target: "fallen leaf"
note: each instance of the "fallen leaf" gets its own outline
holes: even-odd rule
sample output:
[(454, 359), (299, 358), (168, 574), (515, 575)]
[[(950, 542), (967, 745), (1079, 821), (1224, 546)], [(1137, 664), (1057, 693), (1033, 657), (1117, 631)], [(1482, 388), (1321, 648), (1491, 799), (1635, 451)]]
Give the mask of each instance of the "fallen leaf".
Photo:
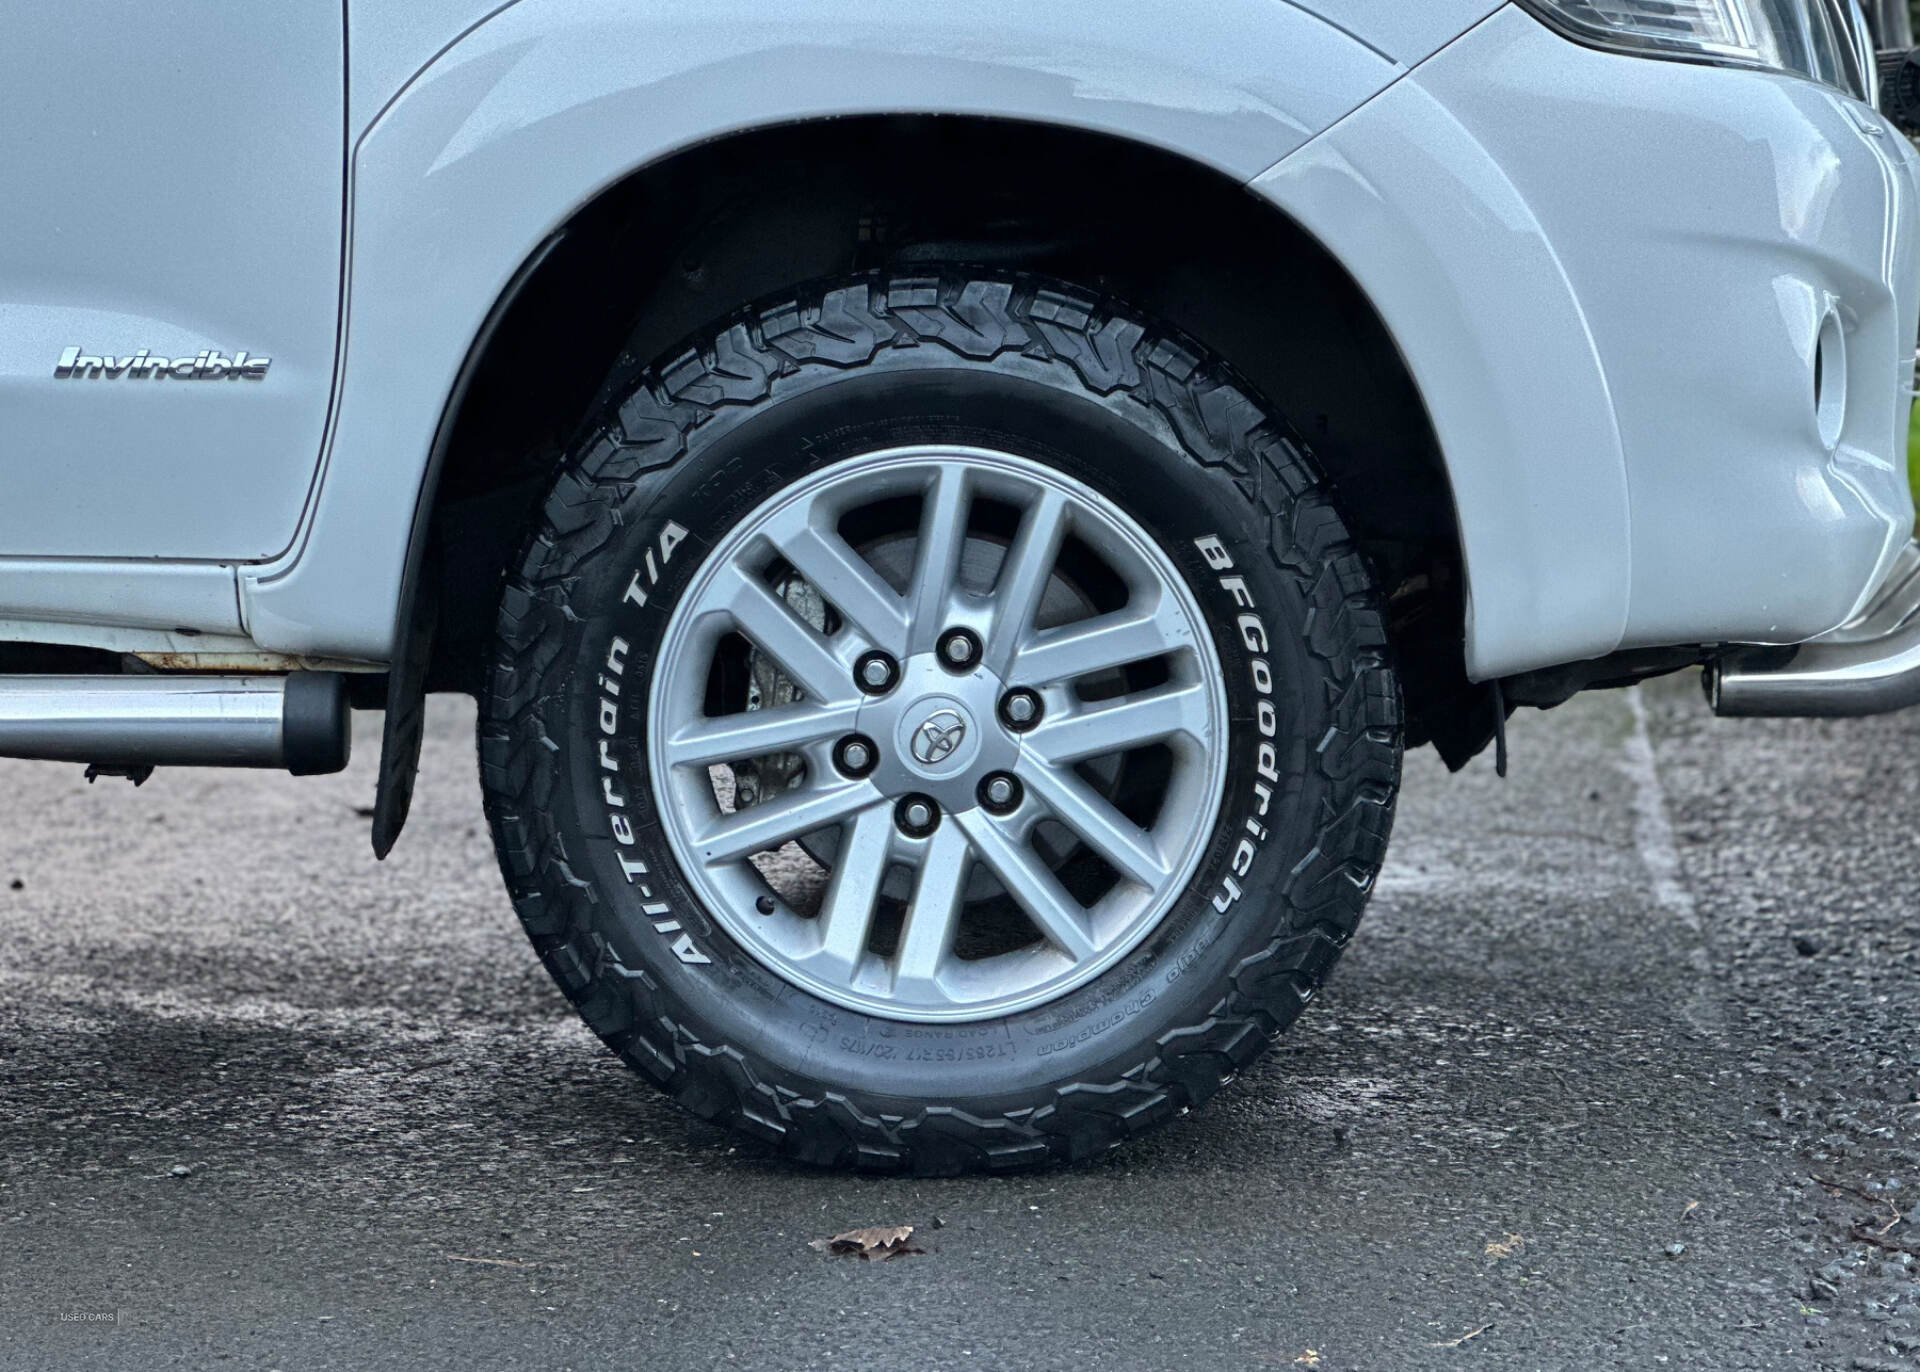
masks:
[(877, 1226), (851, 1230), (823, 1239), (811, 1240), (808, 1246), (819, 1252), (841, 1255), (857, 1255), (864, 1259), (890, 1259), (901, 1256), (924, 1254), (924, 1250), (909, 1243), (914, 1227), (908, 1226)]
[(1514, 1257), (1526, 1249), (1526, 1241), (1522, 1235), (1515, 1233), (1508, 1233), (1503, 1239), (1490, 1241), (1485, 1246), (1484, 1254), (1496, 1260)]
[(1687, 1203), (1680, 1218), (1684, 1221), (1689, 1216), (1702, 1204), (1696, 1200), (1692, 1200)]
[(1489, 1322), (1454, 1339), (1430, 1344), (1429, 1347), (1442, 1348), (1458, 1347), (1486, 1332), (1494, 1326), (1494, 1322)]
[(1321, 1360), (1317, 1350), (1307, 1349), (1294, 1359), (1294, 1363), (1313, 1368), (1319, 1367)]

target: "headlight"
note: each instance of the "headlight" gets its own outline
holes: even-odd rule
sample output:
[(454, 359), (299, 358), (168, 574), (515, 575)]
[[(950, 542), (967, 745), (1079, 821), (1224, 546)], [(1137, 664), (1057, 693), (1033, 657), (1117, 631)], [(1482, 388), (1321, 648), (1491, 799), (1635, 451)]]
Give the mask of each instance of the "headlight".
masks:
[(1869, 38), (1856, 0), (1520, 0), (1525, 7), (1566, 35), (1588, 45), (1637, 55), (1771, 69), (1800, 75), (1838, 88), (1871, 103), (1877, 91)]

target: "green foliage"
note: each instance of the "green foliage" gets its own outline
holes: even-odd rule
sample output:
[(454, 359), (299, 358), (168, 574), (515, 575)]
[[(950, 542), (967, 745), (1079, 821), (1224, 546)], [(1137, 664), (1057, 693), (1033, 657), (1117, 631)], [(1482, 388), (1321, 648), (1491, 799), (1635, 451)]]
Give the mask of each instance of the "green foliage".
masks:
[(1916, 494), (1916, 498), (1920, 500), (1920, 407), (1915, 407), (1910, 419), (1909, 430), (1908, 465), (1910, 478)]

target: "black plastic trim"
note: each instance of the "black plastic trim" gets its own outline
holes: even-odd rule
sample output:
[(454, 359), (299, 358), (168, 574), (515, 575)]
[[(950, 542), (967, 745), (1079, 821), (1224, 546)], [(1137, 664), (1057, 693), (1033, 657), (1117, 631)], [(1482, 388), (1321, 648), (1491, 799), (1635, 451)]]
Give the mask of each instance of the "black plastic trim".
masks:
[(326, 672), (294, 672), (286, 678), (282, 710), (282, 750), (285, 767), (292, 775), (303, 776), (337, 773), (347, 767), (351, 751), (351, 715), (346, 680), (343, 674)]
[(427, 584), (432, 519), (440, 480), (463, 405), (480, 364), (501, 324), (526, 285), (567, 234), (563, 228), (544, 241), (521, 266), (493, 306), (471, 344), (441, 415), (416, 503), (396, 617), (395, 638), (391, 651), (381, 759), (370, 839), (377, 859), (384, 859), (395, 844), (409, 812), (422, 741), (424, 697), (439, 609)]

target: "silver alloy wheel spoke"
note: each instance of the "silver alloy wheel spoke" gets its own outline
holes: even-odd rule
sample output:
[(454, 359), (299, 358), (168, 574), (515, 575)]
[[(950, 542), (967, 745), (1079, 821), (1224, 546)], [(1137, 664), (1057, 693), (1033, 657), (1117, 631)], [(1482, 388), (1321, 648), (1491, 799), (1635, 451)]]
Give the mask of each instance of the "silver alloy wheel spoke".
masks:
[[(676, 604), (656, 661), (647, 746), (660, 822), (683, 873), (713, 917), (761, 963), (809, 993), (858, 1012), (918, 1022), (978, 1020), (1045, 1004), (1096, 978), (1144, 940), (1191, 881), (1223, 802), (1226, 702), (1219, 664), (1194, 595), (1157, 543), (1107, 498), (1034, 460), (981, 449), (903, 448), (845, 461), (796, 481), (721, 537)], [(1142, 811), (1115, 802), (1134, 752), (1160, 750), (1142, 774), (1159, 792)], [(1035, 693), (1040, 722), (1025, 730), (1002, 721), (999, 706), (1014, 691)], [(978, 661), (942, 657), (938, 645), (956, 628), (978, 637)], [(857, 664), (875, 652), (890, 658), (886, 688), (861, 690)], [(857, 735), (865, 751), (858, 781), (844, 776), (838, 744)], [(842, 535), (880, 522), (879, 555)], [(1106, 564), (1088, 592), (1073, 577), (1088, 556)], [(773, 588), (789, 567), (819, 600)], [(825, 876), (809, 887), (781, 887), (796, 865)], [(1001, 774), (1020, 783), (986, 804), (981, 798)], [(745, 638), (748, 668), (720, 655)], [(709, 714), (716, 684), (732, 713)], [(917, 501), (918, 517), (900, 518), (901, 500)]]
[(668, 763), (675, 766), (702, 766), (794, 750), (803, 745), (837, 737), (852, 730), (858, 718), (858, 703), (847, 701), (822, 707), (808, 703), (706, 719), (684, 726), (666, 741)]
[(872, 786), (864, 781), (827, 788), (810, 787), (716, 819), (700, 833), (696, 841), (705, 864), (727, 863), (776, 849), (785, 842), (841, 822), (879, 798)]
[(1125, 878), (1151, 888), (1166, 878), (1167, 868), (1150, 834), (1122, 815), (1118, 809), (1070, 770), (1049, 765), (1023, 763), (1015, 772), (1055, 817)]
[(893, 822), (889, 807), (877, 803), (859, 813), (852, 822), (843, 827), (834, 869), (818, 917), (820, 940), (819, 960), (825, 964), (827, 974), (843, 982), (852, 981), (866, 946), (873, 917), (888, 864)]
[(769, 541), (803, 578), (843, 615), (869, 643), (897, 657), (906, 653), (909, 619), (904, 599), (884, 583), (865, 560), (836, 533), (821, 529), (812, 518), (795, 518), (788, 527), (770, 530)]
[(1132, 607), (1033, 635), (1018, 646), (1014, 672), (1027, 685), (1041, 685), (1096, 674), (1166, 654), (1178, 646), (1180, 633), (1185, 627), (1168, 597), (1161, 597), (1158, 604), (1143, 612)]
[(1104, 703), (1039, 725), (1027, 739), (1027, 750), (1043, 759), (1049, 768), (1063, 768), (1077, 761), (1113, 754), (1182, 734), (1197, 741), (1204, 739), (1207, 725), (1207, 691), (1198, 684), (1158, 689), (1125, 697), (1116, 703)]
[(992, 871), (1032, 921), (1042, 935), (1076, 961), (1086, 959), (1098, 950), (1082, 909), (1032, 848), (1015, 842), (1003, 828), (984, 816), (984, 812), (976, 811), (961, 819), (979, 859)]
[(987, 670), (1004, 677), (1018, 653), (1021, 641), (1028, 635), (1060, 552), (1070, 517), (1066, 495), (1056, 490), (1043, 490), (1025, 513), (1020, 528), (1006, 554), (994, 591), (992, 619), (984, 655)]
[(927, 853), (919, 867), (902, 934), (894, 971), (893, 994), (899, 998), (933, 1001), (942, 998), (936, 980), (950, 955), (974, 850), (965, 832), (957, 823), (941, 827), (928, 842)]
[(738, 567), (728, 568), (722, 605), (738, 629), (760, 649), (770, 654), (812, 700), (826, 702), (851, 695), (850, 676), (825, 639), (796, 615), (791, 607), (768, 587)]
[(946, 619), (958, 580), (972, 495), (967, 467), (960, 465), (938, 466), (925, 498), (917, 534), (916, 559), (909, 594), (909, 652), (918, 653), (931, 652), (946, 626)]

